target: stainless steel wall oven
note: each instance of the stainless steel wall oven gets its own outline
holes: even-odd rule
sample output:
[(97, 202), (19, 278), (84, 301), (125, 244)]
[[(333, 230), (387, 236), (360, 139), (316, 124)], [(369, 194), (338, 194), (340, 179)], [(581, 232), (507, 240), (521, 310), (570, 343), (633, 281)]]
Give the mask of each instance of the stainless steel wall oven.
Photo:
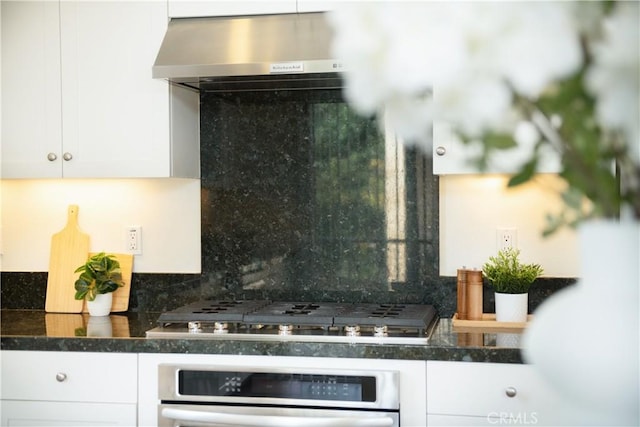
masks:
[(158, 417), (160, 426), (281, 426), (399, 426), (399, 402), (398, 371), (286, 368), (254, 368), (183, 366), (170, 365), (159, 365), (159, 395), (161, 402), (158, 409)]
[(178, 354), (140, 354), (140, 377), (139, 414), (139, 426), (241, 426), (245, 427), (282, 426), (364, 426), (368, 427), (381, 426), (395, 427), (424, 426), (426, 422), (426, 361), (388, 360), (359, 358)]

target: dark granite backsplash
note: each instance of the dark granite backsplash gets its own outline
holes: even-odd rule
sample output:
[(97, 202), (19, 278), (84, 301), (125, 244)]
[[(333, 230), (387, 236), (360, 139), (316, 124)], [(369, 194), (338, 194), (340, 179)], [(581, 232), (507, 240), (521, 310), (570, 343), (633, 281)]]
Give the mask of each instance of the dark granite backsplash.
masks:
[[(289, 291), (262, 293), (258, 291), (249, 291), (233, 294), (223, 287), (213, 286), (204, 276), (196, 274), (146, 274), (134, 273), (132, 278), (129, 311), (142, 313), (149, 312), (160, 312), (173, 309), (200, 299), (218, 299), (223, 298), (254, 299), (267, 298), (283, 301), (299, 301), (396, 302), (433, 304), (441, 317), (451, 317), (456, 309), (456, 290), (455, 277), (440, 277), (422, 287), (418, 286), (410, 292), (397, 293), (357, 292), (326, 292), (318, 291), (293, 293)], [(23, 309), (44, 310), (45, 304), (47, 272), (26, 273), (2, 272), (0, 275), (1, 309)], [(531, 312), (546, 298), (558, 290), (575, 282), (571, 279), (538, 279), (531, 288), (529, 299), (529, 311)], [(495, 312), (493, 292), (487, 285), (484, 290), (484, 312)]]
[[(456, 295), (455, 277), (439, 277), (439, 213), (438, 177), (431, 173), (431, 159), (386, 138), (374, 120), (357, 116), (349, 110), (336, 89), (316, 89), (308, 91), (221, 92), (202, 90), (201, 102), (202, 274), (132, 274), (130, 312), (155, 312), (169, 310), (199, 299), (264, 299), (286, 301), (420, 303), (433, 304), (443, 318), (455, 313)], [(2, 308), (44, 309), (47, 273), (4, 273), (0, 275)], [(547, 296), (574, 281), (561, 279), (539, 279), (530, 292), (531, 311)], [(484, 312), (493, 312), (493, 292), (486, 287)]]

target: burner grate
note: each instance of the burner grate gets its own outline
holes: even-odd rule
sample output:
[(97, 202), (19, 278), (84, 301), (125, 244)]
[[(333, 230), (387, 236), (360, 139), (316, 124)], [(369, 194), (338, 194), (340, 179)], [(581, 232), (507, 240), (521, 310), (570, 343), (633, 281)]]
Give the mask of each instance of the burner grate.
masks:
[(284, 311), (284, 314), (297, 316), (298, 315), (307, 315), (311, 314), (316, 310), (321, 307), (317, 304), (294, 304), (291, 308)]
[(229, 312), (234, 310), (238, 307), (242, 305), (242, 301), (214, 301), (210, 302), (205, 302), (204, 304), (200, 304), (200, 309), (197, 308), (193, 310), (193, 313), (224, 313)]
[(436, 315), (435, 310), (432, 305), (390, 304), (355, 304), (348, 310), (340, 313), (334, 317), (334, 325), (341, 326), (355, 325), (377, 327), (385, 326), (390, 327), (406, 328), (425, 329), (432, 321)]
[(375, 308), (371, 312), (370, 317), (378, 317), (382, 318), (391, 317), (397, 317), (401, 315), (404, 310), (406, 306), (402, 305), (398, 306), (399, 305), (392, 305), (382, 304)]
[(329, 327), (333, 325), (333, 317), (336, 312), (344, 308), (344, 304), (328, 303), (283, 302), (274, 302), (270, 304), (250, 313), (247, 313), (244, 317), (245, 323), (251, 324), (274, 325), (311, 325), (321, 327)]
[(243, 321), (245, 312), (253, 311), (270, 303), (266, 300), (247, 301), (243, 300), (206, 300), (193, 303), (168, 312), (162, 313), (158, 319), (158, 323), (187, 323), (193, 321), (197, 321), (205, 323), (222, 322), (238, 323)]
[(413, 330), (419, 333), (427, 329), (437, 316), (434, 307), (430, 305), (406, 304), (371, 304), (284, 302), (232, 300), (211, 300), (197, 302), (160, 315), (158, 323), (162, 325), (196, 322), (203, 324), (227, 323), (237, 325), (234, 327), (246, 327), (286, 325), (296, 329), (312, 327), (324, 330), (334, 327), (392, 328), (400, 330)]

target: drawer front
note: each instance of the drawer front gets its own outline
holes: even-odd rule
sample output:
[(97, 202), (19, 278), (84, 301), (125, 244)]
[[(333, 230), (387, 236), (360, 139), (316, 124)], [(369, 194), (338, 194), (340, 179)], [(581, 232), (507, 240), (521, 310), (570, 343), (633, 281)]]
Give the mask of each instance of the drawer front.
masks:
[(2, 399), (65, 401), (109, 403), (137, 403), (137, 354), (115, 353), (18, 351), (2, 351), (0, 355), (2, 370)]
[[(432, 427), (470, 427), (500, 425), (509, 425), (508, 421), (506, 422), (490, 417), (459, 416), (453, 415), (433, 415), (429, 414), (427, 418), (427, 426)], [(524, 423), (520, 423), (522, 426)], [(517, 425), (515, 422), (513, 424)]]
[(115, 404), (93, 403), (60, 402), (24, 401), (2, 400), (0, 404), (0, 425), (5, 426), (81, 426), (85, 427), (94, 426), (117, 426), (130, 427), (136, 425), (136, 414), (137, 406), (133, 404)]
[(539, 416), (536, 412), (552, 404), (555, 393), (544, 385), (537, 376), (531, 366), (515, 364), (428, 361), (427, 366), (427, 410), (429, 414), (458, 415), (482, 417), (486, 420), (496, 417), (501, 418), (507, 414), (510, 418), (517, 417), (521, 422), (524, 418), (533, 419)]

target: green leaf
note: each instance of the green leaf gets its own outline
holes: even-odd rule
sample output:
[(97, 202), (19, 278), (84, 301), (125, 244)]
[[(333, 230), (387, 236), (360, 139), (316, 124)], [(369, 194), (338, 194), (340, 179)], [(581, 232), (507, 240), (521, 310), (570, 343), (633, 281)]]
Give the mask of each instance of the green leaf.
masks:
[(582, 206), (583, 202), (583, 194), (575, 188), (571, 187), (565, 191), (561, 193), (561, 197), (563, 201), (568, 207), (576, 210), (580, 210)]
[(119, 263), (114, 255), (106, 255), (104, 251), (89, 258), (86, 263), (76, 269), (76, 272), (82, 272), (74, 285), (76, 290), (75, 299), (81, 299), (85, 298), (90, 301), (95, 300), (96, 295), (113, 292), (119, 287), (124, 285)]
[(497, 149), (501, 150), (510, 149), (516, 147), (517, 145), (511, 135), (506, 134), (490, 133), (486, 133), (483, 137), (484, 146), (490, 149)]
[(77, 300), (81, 300), (85, 298), (86, 294), (88, 293), (88, 289), (84, 290), (78, 290), (75, 294), (74, 298)]
[(536, 171), (538, 159), (535, 155), (531, 160), (524, 164), (521, 170), (516, 174), (509, 179), (507, 187), (514, 187), (522, 184), (527, 182), (532, 179)]

